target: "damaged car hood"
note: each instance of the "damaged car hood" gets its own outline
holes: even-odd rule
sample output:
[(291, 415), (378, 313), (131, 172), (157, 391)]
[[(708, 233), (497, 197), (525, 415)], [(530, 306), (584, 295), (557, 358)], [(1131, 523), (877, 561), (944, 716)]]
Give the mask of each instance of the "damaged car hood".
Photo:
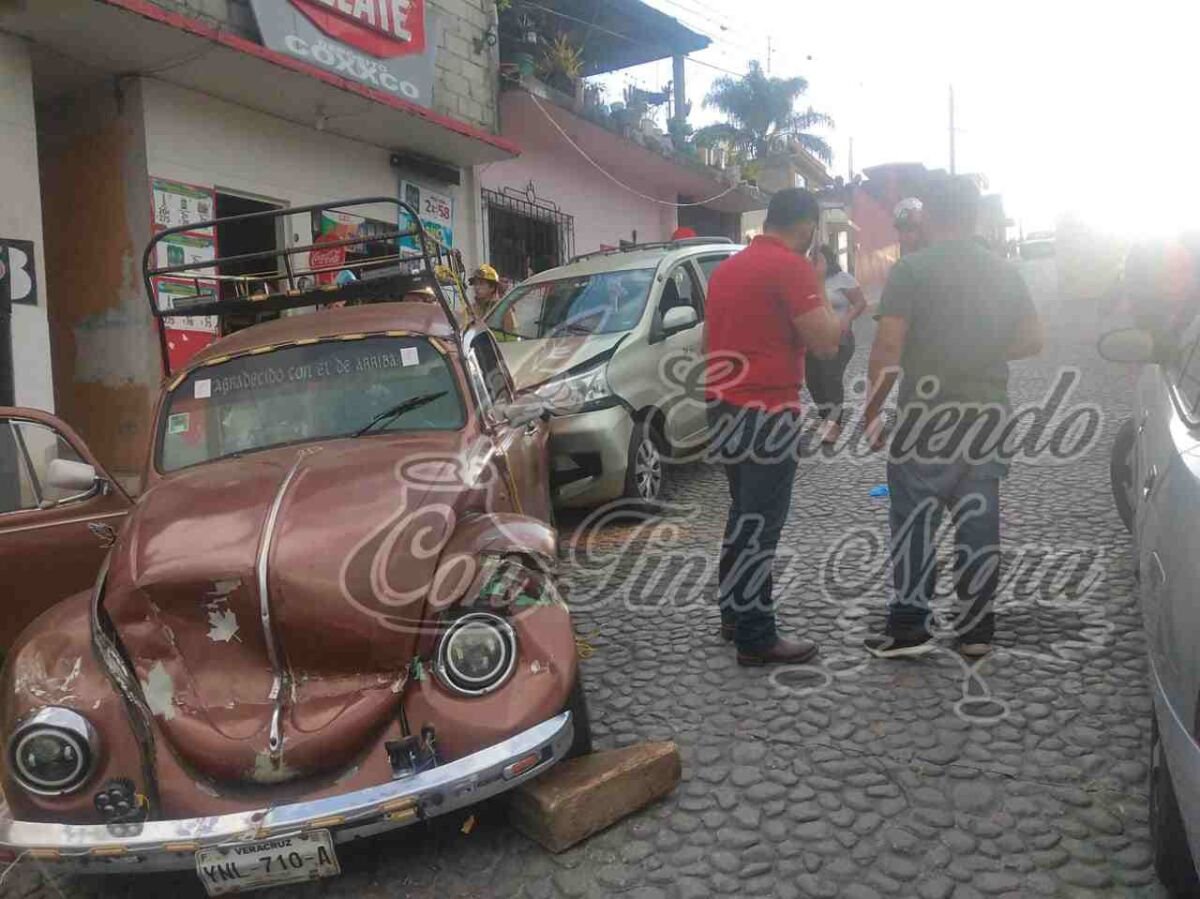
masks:
[(501, 352), (519, 391), (534, 387), (568, 370), (580, 367), (606, 354), (611, 354), (629, 332), (588, 336), (560, 336), (537, 339), (500, 342)]
[(268, 451), (204, 465), (159, 482), (141, 498), (116, 546), (103, 601), (157, 724), (178, 757), (217, 782), (282, 782), (342, 765), (396, 713), (441, 552), (462, 513), (479, 502), (489, 469), (491, 441), (464, 446), (458, 433), (383, 435)]

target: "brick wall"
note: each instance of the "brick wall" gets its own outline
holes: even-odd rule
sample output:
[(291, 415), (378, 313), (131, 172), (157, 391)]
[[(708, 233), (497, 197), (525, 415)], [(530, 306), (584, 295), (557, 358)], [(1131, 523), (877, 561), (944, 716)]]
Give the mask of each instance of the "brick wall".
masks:
[[(475, 53), (475, 44), (495, 22), (494, 0), (426, 0), (428, 8), (440, 15), (442, 30), (438, 45), (437, 68), (433, 106), (436, 111), (494, 132), (497, 128), (498, 51), (484, 46), (481, 53)], [(152, 0), (159, 6), (222, 26), (256, 42), (259, 38), (249, 0)]]

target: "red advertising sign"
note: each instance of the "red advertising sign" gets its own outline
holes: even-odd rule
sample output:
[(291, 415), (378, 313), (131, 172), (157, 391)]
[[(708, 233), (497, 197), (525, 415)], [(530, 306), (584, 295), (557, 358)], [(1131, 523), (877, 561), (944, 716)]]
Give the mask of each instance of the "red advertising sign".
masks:
[(390, 58), (424, 53), (426, 49), (425, 0), (291, 0), (292, 5), (301, 12), (319, 29), (331, 38), (377, 58)]
[[(346, 261), (347, 249), (344, 245), (332, 247), (312, 249), (309, 253), (309, 269), (319, 272), (315, 275), (317, 283), (321, 285), (334, 283), (339, 270), (343, 267)], [(327, 232), (318, 236), (314, 242), (318, 244), (338, 241), (342, 239), (337, 232)], [(328, 271), (317, 271), (326, 269)]]

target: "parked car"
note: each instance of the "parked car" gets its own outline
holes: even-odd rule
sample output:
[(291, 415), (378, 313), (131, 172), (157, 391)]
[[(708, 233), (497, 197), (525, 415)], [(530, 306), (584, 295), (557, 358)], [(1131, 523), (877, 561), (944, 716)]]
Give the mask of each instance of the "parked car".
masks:
[(1112, 487), (1118, 510), (1134, 535), (1140, 598), (1149, 652), (1154, 713), (1151, 732), (1150, 819), (1156, 869), (1162, 882), (1178, 896), (1194, 896), (1200, 891), (1194, 859), (1200, 858), (1200, 611), (1194, 597), (1200, 582), (1200, 557), (1195, 550), (1195, 532), (1200, 523), (1200, 320), (1195, 322), (1175, 347), (1137, 328), (1108, 333), (1100, 343), (1101, 354), (1111, 361), (1145, 363), (1135, 397), (1133, 417), (1120, 427), (1111, 453)]
[[(195, 298), (154, 315), (241, 313), (344, 301), (354, 305), (260, 323), (217, 341), (165, 380), (156, 408), (142, 494), (132, 505), (69, 428), (50, 415), (0, 408), (0, 451), (19, 449), (0, 522), (0, 555), (13, 585), (8, 608), (48, 607), (11, 646), (0, 682), (0, 738), (6, 748), (0, 821), (0, 854), (104, 873), (192, 868), (213, 895), (337, 874), (336, 845), (460, 809), (539, 775), (565, 756), (591, 748), (571, 618), (558, 591), (546, 469), (547, 425), (519, 403), (491, 332), (476, 318), (461, 327), (439, 290), (429, 255), (422, 270), (365, 277), (344, 287), (298, 289), (296, 259), (275, 292), (216, 302), (199, 281)], [(74, 580), (48, 581), (41, 558), (50, 552), (59, 566), (92, 567), (90, 587), (51, 604)], [(435, 302), (393, 302), (422, 282), (435, 291)], [(102, 562), (74, 522), (112, 545)], [(52, 450), (61, 447), (40, 475), (39, 450)], [(148, 262), (147, 282), (165, 273)]]
[(683, 447), (694, 445), (707, 430), (702, 377), (687, 377), (688, 365), (702, 363), (705, 292), (709, 276), (718, 264), (741, 248), (726, 239), (696, 238), (590, 254), (526, 280), (507, 295), (487, 320), (501, 339), (500, 347), (519, 389), (539, 396), (551, 411), (551, 481), (557, 506), (592, 506), (624, 496), (650, 504), (661, 498), (665, 479), (664, 460)]

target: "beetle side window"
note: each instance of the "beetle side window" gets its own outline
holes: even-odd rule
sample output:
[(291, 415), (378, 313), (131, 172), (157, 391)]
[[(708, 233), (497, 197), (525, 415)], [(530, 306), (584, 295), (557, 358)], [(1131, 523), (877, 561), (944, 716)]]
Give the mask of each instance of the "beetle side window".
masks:
[(1181, 364), (1177, 377), (1179, 398), (1183, 405), (1186, 416), (1194, 421), (1200, 419), (1200, 341), (1193, 340), (1187, 347), (1181, 355)]
[(499, 352), (491, 335), (485, 332), (476, 337), (472, 343), (471, 348), (483, 382), (487, 400), (492, 405), (501, 405), (512, 401), (512, 394), (499, 356)]
[(53, 429), (39, 423), (24, 421), (0, 421), (0, 514), (39, 508), (86, 497), (91, 491), (80, 492), (56, 487), (49, 483), (47, 476), (50, 463), (57, 459), (75, 462), (83, 462), (73, 447)]

